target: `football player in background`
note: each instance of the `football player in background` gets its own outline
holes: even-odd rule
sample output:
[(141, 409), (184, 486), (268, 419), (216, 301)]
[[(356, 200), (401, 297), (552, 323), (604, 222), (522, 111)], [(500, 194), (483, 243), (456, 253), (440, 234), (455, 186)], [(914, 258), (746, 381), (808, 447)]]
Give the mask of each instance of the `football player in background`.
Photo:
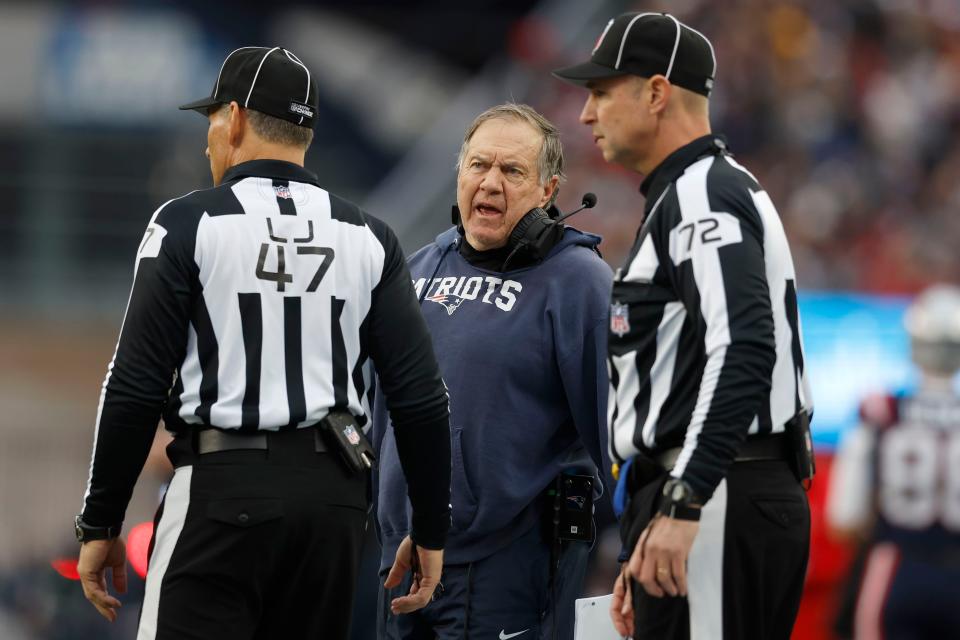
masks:
[(852, 619), (853, 638), (885, 640), (957, 637), (960, 627), (960, 399), (953, 380), (960, 367), (960, 287), (938, 285), (925, 290), (907, 310), (904, 323), (911, 340), (912, 359), (919, 368), (920, 384), (912, 394), (878, 395), (866, 399), (861, 406), (861, 424), (845, 436), (837, 452), (827, 500), (827, 520), (834, 534), (865, 543), (866, 555)]

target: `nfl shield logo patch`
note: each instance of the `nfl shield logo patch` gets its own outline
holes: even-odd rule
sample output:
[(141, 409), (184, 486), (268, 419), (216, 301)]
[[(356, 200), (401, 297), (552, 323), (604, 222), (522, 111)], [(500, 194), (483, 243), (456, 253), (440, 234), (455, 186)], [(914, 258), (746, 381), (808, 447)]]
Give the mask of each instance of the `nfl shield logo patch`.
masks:
[(348, 425), (343, 432), (345, 436), (350, 443), (355, 446), (360, 443), (360, 437), (354, 427)]
[(288, 186), (284, 185), (275, 185), (273, 188), (278, 198), (288, 199), (292, 198), (292, 194)]
[(626, 304), (622, 304), (618, 302), (613, 302), (611, 306), (610, 315), (610, 331), (620, 337), (622, 337), (630, 331), (629, 314), (629, 308)]

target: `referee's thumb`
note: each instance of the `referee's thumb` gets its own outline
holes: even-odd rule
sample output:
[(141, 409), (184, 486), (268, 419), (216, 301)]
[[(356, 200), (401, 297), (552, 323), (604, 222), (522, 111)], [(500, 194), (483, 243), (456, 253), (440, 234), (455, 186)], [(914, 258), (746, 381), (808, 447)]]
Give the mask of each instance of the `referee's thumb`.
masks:
[(398, 586), (406, 572), (412, 568), (412, 555), (413, 543), (408, 535), (400, 544), (395, 555), (395, 561), (384, 583), (384, 587), (388, 589)]
[(404, 562), (401, 558), (398, 557), (391, 568), (384, 583), (385, 588), (390, 589), (399, 585), (404, 575), (410, 568), (409, 564)]

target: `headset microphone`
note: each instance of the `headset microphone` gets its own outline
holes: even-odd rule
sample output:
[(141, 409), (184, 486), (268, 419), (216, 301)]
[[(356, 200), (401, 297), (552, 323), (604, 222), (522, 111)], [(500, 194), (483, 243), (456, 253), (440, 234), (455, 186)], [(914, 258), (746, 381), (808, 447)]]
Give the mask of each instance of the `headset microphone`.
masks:
[(554, 222), (557, 223), (564, 220), (585, 209), (593, 208), (597, 203), (597, 197), (593, 192), (588, 192), (583, 195), (581, 207), (571, 212), (558, 217)]
[[(521, 250), (528, 252), (535, 261), (539, 262), (545, 259), (550, 250), (559, 243), (563, 235), (564, 227), (562, 221), (585, 209), (594, 207), (598, 201), (596, 195), (589, 192), (583, 195), (581, 207), (567, 214), (554, 218), (547, 211), (539, 207), (531, 210), (518, 221), (508, 239), (508, 246), (514, 247), (504, 262), (502, 270), (506, 271), (511, 259)], [(554, 212), (559, 213), (555, 208), (551, 207)]]

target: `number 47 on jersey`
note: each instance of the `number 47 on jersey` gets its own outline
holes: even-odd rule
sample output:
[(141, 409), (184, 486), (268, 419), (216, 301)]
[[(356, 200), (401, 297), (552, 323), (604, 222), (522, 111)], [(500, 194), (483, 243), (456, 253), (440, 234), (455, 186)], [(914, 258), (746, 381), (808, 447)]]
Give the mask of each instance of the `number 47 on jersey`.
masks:
[(275, 235), (271, 219), (267, 218), (266, 223), (269, 238), (273, 243), (277, 256), (277, 271), (269, 271), (264, 267), (271, 248), (271, 243), (265, 242), (261, 244), (256, 270), (256, 278), (277, 283), (277, 291), (282, 292), (286, 291), (286, 284), (292, 284), (294, 280), (294, 273), (286, 270), (286, 245), (291, 242), (294, 246), (296, 256), (309, 255), (318, 257), (319, 262), (306, 289), (307, 292), (315, 292), (319, 286), (333, 261), (335, 256), (334, 248), (306, 245), (314, 240), (314, 229), (312, 220), (308, 220), (308, 233), (306, 237), (290, 239)]

